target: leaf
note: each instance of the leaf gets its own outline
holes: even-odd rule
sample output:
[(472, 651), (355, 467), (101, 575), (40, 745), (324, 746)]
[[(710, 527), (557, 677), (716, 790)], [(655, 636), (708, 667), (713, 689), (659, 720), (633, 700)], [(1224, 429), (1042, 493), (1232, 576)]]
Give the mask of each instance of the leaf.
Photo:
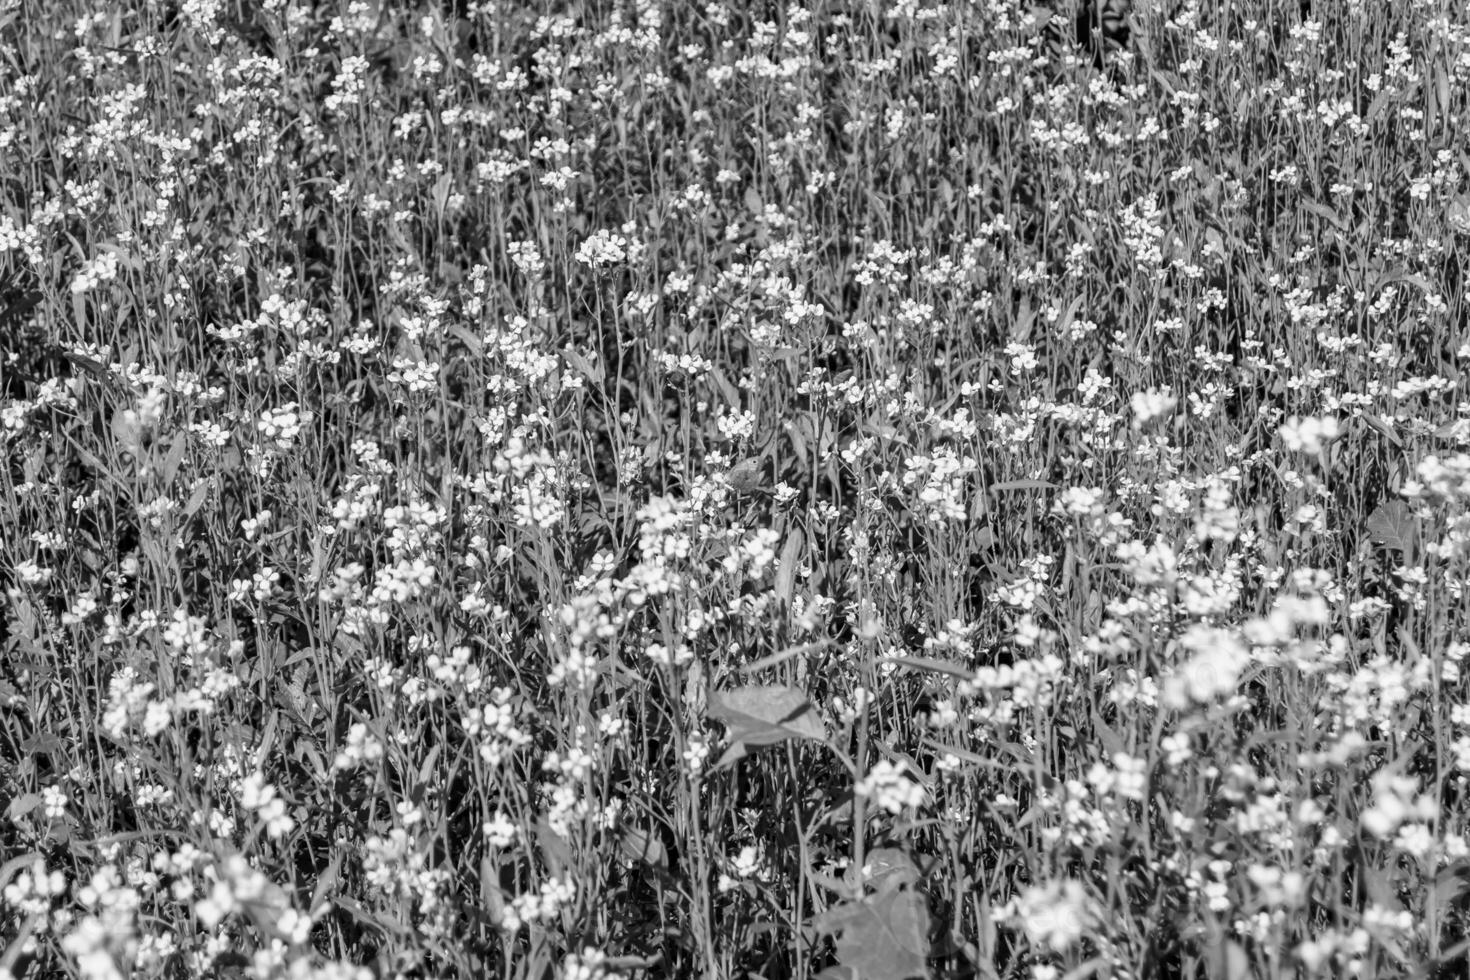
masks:
[(1463, 195), (1451, 201), (1448, 206), (1447, 215), (1449, 223), (1454, 230), (1460, 234), (1470, 235), (1470, 199)]
[(1062, 314), (1057, 322), (1055, 329), (1058, 334), (1065, 334), (1075, 318), (1086, 296), (1078, 295)]
[(1371, 413), (1363, 412), (1360, 417), (1368, 426), (1386, 438), (1395, 446), (1402, 449), (1404, 444), (1400, 437), (1389, 422)]
[(760, 491), (764, 482), (762, 460), (757, 457), (751, 457), (743, 460), (730, 468), (726, 475), (726, 483), (737, 495), (746, 496)]
[(1061, 980), (1084, 980), (1097, 974), (1106, 966), (1107, 962), (1103, 957), (1094, 957), (1067, 973)]
[(569, 346), (561, 351), (561, 353), (568, 366), (575, 370), (594, 385), (600, 385), (605, 377), (601, 366), (590, 360), (587, 356)]
[(181, 524), (186, 524), (197, 513), (216, 482), (218, 478), (203, 478), (196, 482), (183, 510)]
[(1470, 419), (1458, 419), (1452, 422), (1446, 423), (1437, 428), (1433, 433), (1435, 437), (1448, 440), (1460, 444), (1470, 441)]
[(1054, 10), (1046, 6), (1033, 4), (1029, 8), (1029, 12), (1035, 21), (1035, 26), (1039, 29), (1044, 29), (1049, 22), (1057, 14)]
[(1020, 479), (1016, 480), (1004, 481), (988, 485), (987, 490), (994, 492), (1002, 492), (1028, 490), (1054, 490), (1058, 489), (1057, 485), (1047, 481), (1036, 479)]
[(113, 413), (110, 426), (113, 437), (119, 449), (133, 456), (141, 454), (143, 428), (136, 411), (120, 408)]
[(790, 609), (794, 595), (794, 580), (801, 550), (805, 542), (803, 533), (798, 529), (793, 529), (788, 536), (781, 553), (774, 583), (774, 592), (779, 606)]
[(17, 821), (42, 805), (43, 799), (39, 793), (26, 793), (12, 799), (6, 809), (6, 818), (12, 821)]
[(1370, 541), (1400, 552), (1412, 553), (1417, 540), (1418, 525), (1411, 510), (1403, 501), (1393, 500), (1379, 505), (1367, 518), (1365, 528)]
[(159, 468), (164, 487), (169, 487), (173, 482), (182, 464), (188, 447), (186, 438), (177, 438), (169, 445), (167, 455)]
[(911, 858), (901, 849), (883, 846), (868, 853), (863, 870), (867, 882), (877, 887), (881, 891), (915, 883), (921, 878), (920, 870)]
[(480, 871), (480, 897), (488, 918), (492, 926), (499, 927), (504, 918), (506, 904), (504, 894), (500, 887), (498, 866), (492, 854), (488, 852), (481, 858)]
[(425, 787), (430, 785), (434, 772), (434, 768), (442, 749), (443, 743), (435, 743), (420, 767), (417, 779), (419, 787)]
[(327, 911), (329, 904), (326, 897), (339, 882), (342, 859), (341, 852), (334, 849), (327, 867), (317, 879), (307, 910), (314, 915), (322, 915)]
[(1223, 973), (1219, 974), (1227, 980), (1247, 980), (1251, 976), (1250, 959), (1244, 947), (1233, 940), (1229, 940), (1224, 945), (1222, 956)]
[(844, 903), (819, 916), (813, 924), (817, 932), (835, 935), (839, 969), (859, 980), (904, 980), (928, 976), (926, 962), (929, 952), (930, 915), (924, 896), (908, 889), (891, 887), (861, 901)]
[(804, 693), (790, 687), (770, 685), (752, 685), (732, 690), (712, 692), (708, 715), (725, 724), (730, 745), (717, 764), (717, 768), (736, 761), (753, 749), (796, 738), (825, 741), (827, 735), (824, 723)]
[(1218, 255), (1223, 257), (1228, 254), (1228, 248), (1225, 239), (1219, 230), (1214, 227), (1206, 227), (1204, 234), (1208, 249)]
[(560, 875), (574, 864), (574, 857), (570, 844), (551, 825), (548, 817), (544, 813), (537, 821), (536, 832), (544, 861), (553, 875)]
[(21, 743), (21, 750), (28, 755), (35, 755), (39, 754), (54, 755), (61, 753), (65, 749), (65, 744), (54, 732), (38, 732), (30, 736)]
[(1113, 757), (1127, 749), (1122, 738), (1115, 730), (1106, 723), (1098, 709), (1094, 706), (1091, 710), (1091, 718), (1094, 734), (1101, 743), (1109, 757)]
[(973, 680), (975, 672), (957, 663), (927, 657), (911, 656), (886, 656), (878, 658), (878, 662), (916, 670), (943, 674), (966, 680)]
[(788, 647), (737, 669), (739, 673), (749, 675), (780, 664), (794, 657), (823, 650), (833, 645), (833, 641), (826, 639), (822, 639)]
[(642, 863), (662, 868), (667, 866), (667, 857), (664, 846), (655, 835), (631, 826), (624, 828), (619, 840), (620, 851), (629, 863)]
[(294, 723), (306, 730), (310, 730), (312, 717), (315, 713), (315, 705), (306, 693), (302, 684), (302, 675), (299, 670), (293, 678), (277, 674), (276, 685), (276, 702), (287, 711)]
[(406, 928), (403, 924), (390, 917), (388, 913), (371, 910), (345, 896), (336, 896), (331, 899), (332, 904), (347, 913), (359, 923), (369, 928), (391, 936), (403, 936)]
[[(1034, 762), (1012, 752), (1017, 761), (1011, 761), (985, 757), (960, 747), (943, 743), (924, 736), (920, 741), (941, 756), (952, 755), (962, 763), (1013, 773), (1018, 770), (1018, 764), (1034, 770)], [(1045, 789), (1051, 790), (1055, 784), (1055, 780), (1044, 772), (1040, 774)], [(1013, 748), (1007, 743), (995, 743), (996, 747), (1006, 749)]]
[(1329, 206), (1320, 202), (1310, 201), (1299, 203), (1300, 208), (1321, 218), (1341, 232), (1346, 234), (1348, 230), (1344, 220)]
[(1470, 888), (1470, 863), (1462, 858), (1439, 871), (1431, 887), (1432, 891), (1436, 898), (1436, 904), (1445, 905), (1457, 902)]
[(38, 863), (44, 863), (44, 855), (39, 852), (29, 852), (13, 858), (0, 867), (0, 885), (8, 885), (14, 875), (28, 867), (32, 867)]
[(467, 328), (460, 324), (453, 324), (448, 329), (448, 333), (460, 341), (472, 357), (482, 357), (484, 346), (482, 339)]

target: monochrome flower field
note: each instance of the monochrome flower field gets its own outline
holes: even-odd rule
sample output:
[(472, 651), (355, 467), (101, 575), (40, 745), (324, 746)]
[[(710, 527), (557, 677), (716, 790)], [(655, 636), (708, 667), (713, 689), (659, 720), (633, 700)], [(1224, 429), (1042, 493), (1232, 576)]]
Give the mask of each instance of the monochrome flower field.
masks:
[(1470, 421), (1470, 5), (1460, 0), (815, 0), (811, 3), (642, 0), (122, 0), (0, 1), (0, 980), (26, 978), (932, 980), (1454, 978), (1470, 970)]

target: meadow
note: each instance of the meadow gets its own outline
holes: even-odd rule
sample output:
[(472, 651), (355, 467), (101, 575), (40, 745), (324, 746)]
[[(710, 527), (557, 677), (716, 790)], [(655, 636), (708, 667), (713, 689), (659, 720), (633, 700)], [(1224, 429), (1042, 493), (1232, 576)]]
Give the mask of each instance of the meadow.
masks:
[(1137, 0), (1126, 45), (1090, 47), (1067, 33), (1071, 7), (984, 0), (398, 2), (2, 0), (0, 36), (0, 978), (547, 979), (1110, 980), (1463, 977), (1470, 968), (1469, 707), (1470, 455), (1466, 257), (1470, 254), (1470, 5), (1460, 0)]

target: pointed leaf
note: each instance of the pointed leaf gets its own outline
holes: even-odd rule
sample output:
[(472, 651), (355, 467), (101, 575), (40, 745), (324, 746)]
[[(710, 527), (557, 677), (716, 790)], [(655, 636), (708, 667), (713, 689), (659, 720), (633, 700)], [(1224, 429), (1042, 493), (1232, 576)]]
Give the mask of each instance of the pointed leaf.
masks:
[(667, 856), (663, 845), (659, 839), (651, 833), (630, 826), (624, 828), (619, 841), (620, 851), (629, 863), (643, 863), (659, 867), (667, 867)]
[(499, 883), (499, 871), (495, 860), (489, 852), (482, 857), (480, 868), (480, 895), (483, 908), (491, 925), (497, 927), (504, 921), (506, 904), (505, 897)]
[(537, 821), (536, 832), (543, 859), (553, 874), (559, 875), (574, 864), (574, 858), (572, 850), (566, 839), (553, 829), (547, 816), (543, 814)]
[(1393, 500), (1379, 505), (1367, 518), (1365, 526), (1369, 539), (1394, 551), (1411, 552), (1417, 537), (1417, 522), (1411, 510), (1403, 501)]
[(909, 668), (920, 671), (944, 674), (966, 680), (974, 679), (975, 672), (957, 663), (933, 658), (917, 656), (886, 656), (878, 658), (879, 663)]
[(738, 668), (739, 673), (749, 675), (776, 666), (794, 657), (824, 650), (833, 645), (833, 641), (826, 639), (821, 639), (789, 647)]
[(929, 977), (926, 962), (929, 953), (930, 916), (925, 898), (914, 890), (893, 888), (857, 902), (848, 902), (833, 908), (816, 919), (813, 926), (820, 932), (836, 935), (838, 963), (863, 980), (908, 980), (915, 977)]
[(803, 693), (790, 687), (770, 685), (752, 685), (732, 690), (711, 692), (709, 715), (725, 724), (732, 751), (738, 752), (730, 762), (754, 748), (778, 743), (793, 738), (823, 741), (828, 737), (825, 726), (815, 708)]
[(1231, 940), (1226, 942), (1223, 955), (1224, 977), (1228, 980), (1247, 980), (1252, 974), (1249, 955), (1240, 943)]
[(779, 604), (785, 608), (791, 608), (794, 595), (794, 587), (796, 571), (805, 537), (799, 529), (792, 529), (789, 533), (781, 553), (774, 584), (774, 593)]
[(903, 851), (897, 848), (882, 847), (868, 853), (864, 867), (866, 881), (882, 891), (913, 884), (921, 878), (920, 870), (911, 858)]

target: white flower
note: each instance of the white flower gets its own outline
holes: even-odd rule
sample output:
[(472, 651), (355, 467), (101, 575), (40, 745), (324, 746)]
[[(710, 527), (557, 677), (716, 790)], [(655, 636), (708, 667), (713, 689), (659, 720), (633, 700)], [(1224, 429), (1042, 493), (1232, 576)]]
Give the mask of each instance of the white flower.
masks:
[(1321, 452), (1325, 444), (1340, 436), (1340, 426), (1337, 418), (1331, 416), (1302, 418), (1294, 416), (1286, 421), (1278, 431), (1284, 446), (1288, 451), (1315, 454)]
[(1067, 879), (1029, 888), (1001, 912), (1005, 917), (1015, 919), (1032, 944), (1060, 953), (1075, 945), (1095, 922), (1095, 914), (1092, 903), (1082, 885)]
[(596, 269), (600, 269), (618, 264), (626, 258), (627, 239), (606, 230), (599, 230), (583, 242), (575, 252), (574, 257), (578, 262)]
[(892, 814), (897, 815), (905, 808), (916, 808), (925, 804), (926, 792), (923, 786), (908, 777), (905, 763), (894, 764), (886, 759), (877, 763), (865, 778), (859, 782), (854, 791), (859, 795), (872, 798), (876, 805)]
[(279, 450), (288, 450), (304, 425), (312, 419), (310, 413), (297, 413), (297, 403), (289, 402), (279, 408), (267, 410), (262, 413), (257, 422), (257, 430)]
[(1418, 781), (1412, 776), (1396, 776), (1389, 772), (1381, 771), (1372, 778), (1374, 794), (1373, 804), (1361, 814), (1360, 819), (1364, 829), (1377, 838), (1388, 839), (1394, 836), (1404, 824), (1414, 822), (1430, 823), (1436, 819), (1438, 812), (1432, 797), (1419, 793)]
[(1180, 645), (1191, 655), (1163, 681), (1163, 703), (1173, 710), (1182, 710), (1196, 704), (1206, 704), (1234, 692), (1242, 673), (1250, 661), (1249, 651), (1243, 642), (1231, 631), (1219, 628), (1195, 625), (1180, 638)]
[(758, 849), (752, 845), (745, 845), (731, 863), (735, 874), (742, 878), (754, 877), (761, 869), (760, 855)]
[(1173, 412), (1177, 405), (1177, 399), (1166, 389), (1151, 389), (1146, 391), (1134, 393), (1130, 399), (1130, 407), (1134, 415), (1133, 427), (1141, 429), (1154, 420), (1163, 418)]

